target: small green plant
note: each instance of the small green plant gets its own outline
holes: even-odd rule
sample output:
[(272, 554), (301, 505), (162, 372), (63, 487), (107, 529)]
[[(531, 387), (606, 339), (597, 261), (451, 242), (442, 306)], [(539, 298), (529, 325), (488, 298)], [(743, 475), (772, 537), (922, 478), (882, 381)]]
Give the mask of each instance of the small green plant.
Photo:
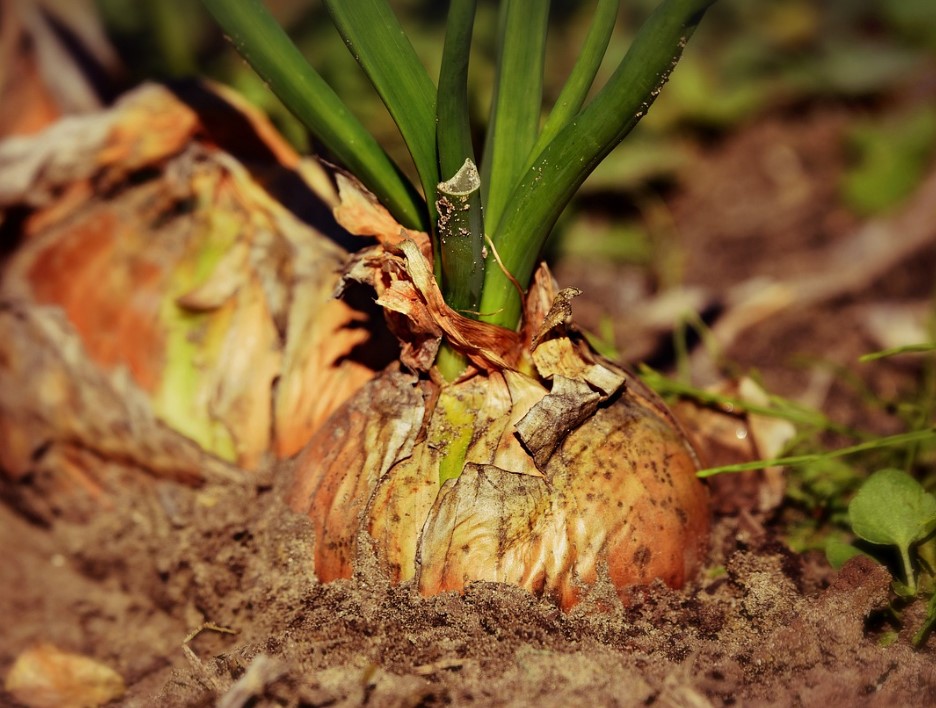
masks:
[[(638, 33), (625, 57), (601, 89), (590, 95), (617, 18), (619, 0), (597, 0), (590, 29), (573, 70), (545, 120), (541, 121), (549, 0), (503, 0), (500, 5), (497, 67), (491, 109), (479, 168), (476, 164), (469, 114), (467, 78), (477, 0), (454, 0), (449, 4), (443, 53), (436, 82), (424, 67), (386, 0), (323, 0), (332, 21), (393, 117), (409, 150), (420, 181), (417, 189), (293, 44), (259, 0), (203, 0), (237, 49), (269, 86), (339, 162), (351, 171), (404, 226), (430, 232), (433, 242), (435, 274), (448, 305), (466, 316), (510, 329), (517, 327), (521, 311), (521, 290), (528, 287), (546, 239), (560, 214), (589, 174), (638, 123), (658, 95), (703, 14), (715, 0), (663, 0)], [(459, 374), (465, 363), (443, 346), (438, 365), (449, 380)]]
[[(923, 376), (913, 399), (896, 405), (879, 400), (870, 391), (859, 390), (868, 405), (877, 410), (891, 407), (910, 430), (890, 436), (880, 436), (838, 425), (820, 412), (773, 395), (766, 405), (753, 405), (743, 400), (706, 391), (664, 376), (644, 366), (641, 372), (645, 381), (663, 395), (683, 397), (717, 409), (783, 419), (794, 424), (798, 432), (783, 456), (706, 468), (697, 473), (702, 477), (782, 466), (791, 467), (784, 509), (780, 512), (786, 527), (786, 541), (796, 550), (824, 548), (831, 564), (838, 569), (854, 556), (864, 554), (890, 566), (894, 574), (894, 591), (899, 599), (891, 609), (893, 617), (900, 618), (902, 605), (920, 598), (927, 602), (926, 618), (912, 640), (919, 646), (936, 624), (936, 498), (921, 482), (896, 466), (921, 470), (926, 484), (932, 485), (931, 471), (936, 430), (932, 423), (936, 402), (936, 361), (934, 344), (927, 342), (870, 353), (858, 358), (861, 364), (896, 356), (926, 355)], [(823, 436), (831, 433), (856, 439), (857, 443), (829, 450), (823, 443)]]
[(914, 644), (920, 644), (936, 623), (936, 522), (936, 496), (930, 493), (911, 475), (899, 469), (884, 469), (876, 472), (866, 479), (848, 506), (848, 518), (851, 529), (859, 541), (871, 545), (861, 547), (831, 539), (827, 546), (827, 555), (834, 566), (839, 567), (853, 556), (864, 553), (881, 562), (887, 562), (888, 556), (880, 551), (881, 547), (890, 547), (897, 550), (899, 561), (893, 585), (894, 591), (902, 600), (911, 600), (917, 597), (929, 597), (926, 616), (923, 624), (914, 637)]
[[(920, 483), (907, 473), (896, 469), (886, 469), (875, 473), (865, 481), (849, 505), (848, 512), (851, 528), (859, 538), (872, 544), (896, 547), (899, 552), (904, 581), (894, 584), (899, 595), (912, 596), (916, 594), (918, 572), (925, 572), (931, 575), (935, 569), (925, 563), (919, 549), (936, 529), (936, 497), (926, 492)], [(918, 563), (914, 563), (914, 556), (918, 557)], [(917, 568), (921, 563), (926, 567)]]

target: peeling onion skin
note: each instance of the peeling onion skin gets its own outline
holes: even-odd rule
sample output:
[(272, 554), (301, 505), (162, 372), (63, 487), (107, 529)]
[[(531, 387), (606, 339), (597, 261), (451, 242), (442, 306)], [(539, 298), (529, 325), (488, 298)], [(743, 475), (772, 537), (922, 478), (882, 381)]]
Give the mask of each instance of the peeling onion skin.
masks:
[[(575, 606), (596, 580), (602, 565), (624, 601), (630, 586), (647, 584), (658, 578), (678, 588), (697, 572), (707, 547), (709, 516), (707, 487), (697, 479), (695, 457), (682, 435), (656, 402), (627, 387), (566, 436), (540, 473), (529, 456), (529, 469), (508, 471), (490, 463), (468, 462), (459, 478), (438, 486), (438, 451), (428, 444), (436, 416), (431, 414), (423, 431), (423, 417), (435, 394), (434, 385), (397, 372), (386, 372), (367, 385), (325, 425), (298, 459), (291, 505), (311, 518), (316, 535), (315, 572), (322, 582), (351, 577), (358, 553), (372, 553), (393, 583), (414, 579), (422, 595), (463, 590), (467, 583), (480, 580), (510, 583), (553, 598), (564, 610)], [(498, 377), (477, 376), (468, 384), (498, 388)]]
[[(565, 610), (581, 600), (583, 591), (597, 580), (599, 564), (607, 564), (608, 577), (624, 600), (629, 586), (645, 585), (658, 578), (672, 587), (680, 587), (697, 572), (707, 545), (709, 519), (707, 492), (695, 476), (696, 466), (676, 431), (633, 397), (625, 394), (570, 434), (544, 470), (549, 483), (532, 477), (523, 478), (527, 499), (522, 503), (515, 498), (503, 501), (509, 518), (489, 519), (486, 525), (466, 531), (480, 511), (473, 511), (456, 519), (449, 543), (430, 545), (427, 539), (446, 535), (427, 528), (422, 540), (419, 588), (424, 595), (446, 590), (462, 590), (469, 580), (491, 580), (510, 583), (554, 597)], [(495, 493), (500, 469), (478, 470)], [(457, 484), (478, 483), (464, 474)], [(513, 491), (512, 485), (502, 485), (501, 494)]]
[(409, 457), (425, 410), (414, 377), (392, 372), (386, 372), (367, 384), (338, 410), (317, 432), (298, 458), (294, 484), (289, 501), (293, 509), (309, 514), (314, 524), (316, 539), (314, 556), (316, 573), (322, 582), (351, 577), (356, 556), (360, 520), (379, 480), (385, 477), (398, 457)]

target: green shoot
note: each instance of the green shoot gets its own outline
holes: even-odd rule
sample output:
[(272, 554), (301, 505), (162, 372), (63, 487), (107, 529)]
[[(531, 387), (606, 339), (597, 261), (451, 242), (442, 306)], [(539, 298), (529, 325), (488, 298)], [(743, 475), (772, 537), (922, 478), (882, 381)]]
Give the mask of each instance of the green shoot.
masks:
[[(543, 245), (557, 219), (590, 172), (636, 125), (645, 114), (659, 93), (704, 13), (715, 0), (664, 0), (641, 28), (624, 58), (608, 82), (595, 97), (534, 159), (530, 168), (519, 178), (507, 203), (507, 209), (497, 222), (491, 237), (507, 271), (520, 283), (529, 283)], [(501, 269), (487, 268), (481, 308), (484, 320), (509, 328), (516, 327), (522, 304), (510, 281)]]
[[(436, 146), (436, 89), (386, 0), (323, 0), (328, 12), (351, 53), (361, 66), (396, 123), (414, 161), (425, 195), (433, 195), (440, 177)], [(428, 199), (430, 217), (434, 216), (434, 202)]]
[(580, 54), (572, 71), (548, 117), (531, 152), (531, 157), (539, 154), (561, 129), (569, 124), (582, 107), (594, 81), (610, 41), (621, 0), (598, 0), (594, 16)]
[[(518, 326), (521, 310), (520, 289), (527, 287), (545, 242), (556, 220), (588, 175), (643, 117), (663, 86), (694, 29), (713, 0), (663, 0), (643, 27), (607, 84), (586, 104), (611, 35), (619, 1), (597, 0), (592, 23), (579, 59), (541, 131), (542, 94), (549, 1), (502, 0), (495, 86), (478, 187), (464, 181), (474, 162), (468, 114), (467, 72), (477, 0), (451, 0), (443, 56), (436, 88), (385, 0), (324, 0), (333, 22), (397, 124), (418, 172), (423, 199), (298, 51), (257, 0), (203, 0), (228, 35), (268, 85), (346, 167), (354, 172), (403, 225), (422, 229), (433, 234), (435, 273), (449, 306), (463, 313), (512, 330)], [(459, 210), (436, 209), (454, 198), (461, 201)], [(499, 258), (499, 267), (485, 267), (485, 254)]]
[[(470, 316), (474, 315), (480, 299), (484, 272), (483, 237), (480, 202), (480, 178), (476, 167), (470, 159), (466, 159), (463, 165), (452, 178), (438, 185), (438, 241), (440, 245), (443, 292), (448, 304)], [(436, 363), (446, 380), (454, 380), (464, 369), (467, 363), (463, 357), (444, 344)]]
[(930, 353), (936, 352), (936, 343), (905, 345), (863, 355), (858, 359), (862, 363), (871, 362), (890, 357), (907, 354)]
[(493, 99), (482, 161), (482, 200), (485, 206), (485, 219), (489, 235), (496, 232), (498, 223), (506, 209), (514, 187), (527, 164), (538, 133), (541, 111), (546, 32), (549, 7), (549, 1), (503, 0), (500, 7), (498, 57)]
[(423, 199), (397, 166), (324, 80), (308, 63), (283, 30), (265, 8), (261, 0), (203, 0), (205, 5), (238, 51), (289, 109), (326, 145), (333, 155), (358, 177), (402, 224), (411, 228), (429, 229), (430, 223)]
[(444, 292), (449, 305), (470, 314), (475, 311), (479, 303), (484, 271), (484, 261), (479, 198), (480, 180), (477, 168), (469, 158), (464, 163), (452, 178), (438, 185), (439, 236), (442, 254), (442, 267)]

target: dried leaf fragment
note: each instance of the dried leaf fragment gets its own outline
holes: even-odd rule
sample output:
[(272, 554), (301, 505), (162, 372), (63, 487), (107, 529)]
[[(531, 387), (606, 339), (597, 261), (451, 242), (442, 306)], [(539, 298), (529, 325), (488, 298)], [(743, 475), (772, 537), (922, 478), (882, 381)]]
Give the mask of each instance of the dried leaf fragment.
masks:
[(17, 657), (6, 678), (4, 688), (20, 703), (31, 708), (84, 708), (103, 705), (120, 698), (125, 692), (124, 679), (111, 668), (96, 660), (80, 654), (65, 652), (50, 644), (41, 644), (23, 652)]
[(554, 376), (552, 390), (523, 417), (516, 425), (517, 432), (526, 446), (530, 451), (538, 468), (543, 470), (556, 448), (567, 433), (585, 421), (597, 408), (603, 397), (584, 381), (571, 379), (561, 376)]
[(570, 323), (572, 319), (572, 311), (571, 300), (583, 293), (579, 288), (567, 287), (557, 293), (552, 304), (531, 344), (531, 350), (535, 350), (543, 337), (556, 328)]

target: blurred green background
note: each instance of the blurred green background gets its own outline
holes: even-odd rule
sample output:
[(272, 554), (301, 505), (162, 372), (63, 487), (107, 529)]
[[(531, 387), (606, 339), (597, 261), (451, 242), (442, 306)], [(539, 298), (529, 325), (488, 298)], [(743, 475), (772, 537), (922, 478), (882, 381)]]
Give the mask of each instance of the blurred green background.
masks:
[[(584, 186), (581, 197), (638, 200), (673, 181), (695, 145), (718, 139), (770, 112), (795, 111), (817, 103), (840, 103), (850, 107), (846, 138), (849, 164), (839, 186), (843, 202), (859, 215), (872, 215), (893, 208), (912, 191), (933, 157), (936, 146), (936, 1), (920, 0), (722, 0), (710, 10), (662, 96), (632, 136), (605, 161)], [(227, 83), (264, 108), (294, 144), (304, 151), (311, 149), (305, 132), (226, 43), (198, 1), (190, 0), (95, 0), (103, 23), (127, 69), (129, 82), (203, 75)], [(394, 126), (316, 0), (268, 0), (268, 5), (304, 53), (403, 167), (410, 170), (407, 155)], [(588, 26), (593, 2), (554, 0), (550, 30), (545, 99), (547, 110), (571, 67)], [(493, 74), (497, 1), (481, 0), (471, 67), (471, 100), (478, 141), (482, 140)], [(615, 220), (589, 239), (559, 238), (553, 249), (588, 248), (580, 254), (640, 263), (649, 257), (642, 220)], [(438, 72), (447, 3), (435, 0), (396, 0), (392, 3), (431, 74)], [(626, 51), (632, 33), (656, 4), (656, 0), (625, 1), (603, 69), (605, 77)], [(560, 226), (559, 232), (575, 231), (575, 205)]]

